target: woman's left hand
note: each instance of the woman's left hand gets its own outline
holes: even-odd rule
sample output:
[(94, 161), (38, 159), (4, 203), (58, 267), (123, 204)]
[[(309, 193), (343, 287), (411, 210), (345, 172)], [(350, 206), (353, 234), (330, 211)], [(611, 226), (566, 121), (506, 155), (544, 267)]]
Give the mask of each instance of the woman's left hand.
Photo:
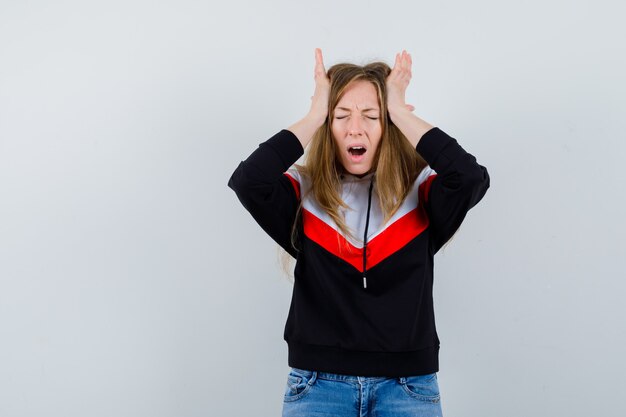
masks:
[(396, 55), (394, 66), (391, 71), (386, 80), (387, 90), (387, 106), (390, 113), (392, 113), (396, 111), (408, 109), (409, 111), (413, 111), (414, 107), (405, 103), (405, 93), (411, 79), (411, 68), (412, 62), (410, 54), (404, 50)]
[(405, 93), (411, 78), (411, 65), (412, 63), (410, 54), (403, 50), (402, 53), (397, 54), (395, 64), (386, 81), (387, 93), (387, 106), (391, 122), (405, 135), (411, 145), (415, 148), (422, 136), (434, 126), (421, 119), (413, 113), (414, 107), (405, 103)]

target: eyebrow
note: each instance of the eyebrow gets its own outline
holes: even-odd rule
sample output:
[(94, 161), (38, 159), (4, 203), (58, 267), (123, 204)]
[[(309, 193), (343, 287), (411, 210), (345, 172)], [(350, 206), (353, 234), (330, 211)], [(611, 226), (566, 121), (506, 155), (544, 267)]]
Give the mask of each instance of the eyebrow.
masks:
[[(379, 111), (379, 109), (377, 108), (367, 108), (360, 111), (362, 112), (375, 111)], [(351, 109), (343, 107), (336, 107), (336, 110), (341, 110), (350, 112), (351, 110)]]

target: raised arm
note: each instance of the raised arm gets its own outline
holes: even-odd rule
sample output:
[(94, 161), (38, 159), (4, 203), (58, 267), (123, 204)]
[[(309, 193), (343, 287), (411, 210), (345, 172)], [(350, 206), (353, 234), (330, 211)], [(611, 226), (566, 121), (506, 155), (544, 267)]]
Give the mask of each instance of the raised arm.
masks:
[(405, 92), (411, 78), (411, 56), (404, 50), (401, 54), (397, 54), (395, 64), (387, 80), (389, 114), (392, 121), (401, 131), (436, 173), (428, 179), (425, 206), (431, 225), (431, 232), (434, 252), (438, 251), (452, 236), (461, 224), (468, 211), (482, 199), (490, 185), (490, 178), (486, 168), (476, 162), (476, 158), (464, 150), (456, 140), (437, 127), (433, 126), (414, 115), (405, 105)]
[(287, 129), (282, 130), (263, 143), (245, 160), (240, 163), (229, 179), (228, 186), (234, 190), (241, 203), (251, 214), (257, 222), (278, 244), (295, 257), (296, 253), (291, 243), (291, 232), (296, 216), (299, 200), (299, 191), (285, 173), (302, 155), (305, 148), (318, 128), (323, 124), (326, 117), (328, 96), (327, 85), (324, 78), (326, 74), (323, 65), (321, 51), (317, 48), (315, 73), (316, 87), (310, 111), (304, 118)]

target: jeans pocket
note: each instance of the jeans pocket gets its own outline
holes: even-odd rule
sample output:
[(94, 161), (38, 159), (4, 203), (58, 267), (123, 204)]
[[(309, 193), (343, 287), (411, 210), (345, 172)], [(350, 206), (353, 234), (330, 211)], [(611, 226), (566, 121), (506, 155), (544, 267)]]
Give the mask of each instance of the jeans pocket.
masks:
[(433, 403), (438, 403), (440, 400), (440, 393), (436, 373), (431, 374), (403, 377), (399, 377), (398, 380), (400, 384), (406, 393), (413, 398), (423, 401)]
[(292, 367), (288, 375), (285, 389), (284, 400), (288, 402), (299, 400), (309, 393), (313, 386), (317, 378), (317, 372), (295, 368)]

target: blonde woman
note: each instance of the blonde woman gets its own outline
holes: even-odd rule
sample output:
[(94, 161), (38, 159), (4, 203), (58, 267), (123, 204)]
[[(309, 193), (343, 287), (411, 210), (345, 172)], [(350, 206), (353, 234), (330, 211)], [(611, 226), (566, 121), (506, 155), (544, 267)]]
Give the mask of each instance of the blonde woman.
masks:
[[(283, 416), (442, 416), (437, 378), (439, 342), (435, 326), (433, 303), (433, 256), (457, 231), (467, 212), (481, 200), (489, 187), (489, 173), (449, 135), (416, 116), (405, 102), (405, 92), (411, 78), (411, 56), (405, 51), (397, 54), (393, 69), (381, 61), (366, 65), (338, 64), (325, 71), (321, 50), (316, 49), (315, 90), (308, 115), (264, 142), (233, 172), (228, 184), (261, 227), (295, 259), (293, 296), (284, 331), (290, 369), (284, 395)], [(308, 147), (305, 165), (294, 165)]]

